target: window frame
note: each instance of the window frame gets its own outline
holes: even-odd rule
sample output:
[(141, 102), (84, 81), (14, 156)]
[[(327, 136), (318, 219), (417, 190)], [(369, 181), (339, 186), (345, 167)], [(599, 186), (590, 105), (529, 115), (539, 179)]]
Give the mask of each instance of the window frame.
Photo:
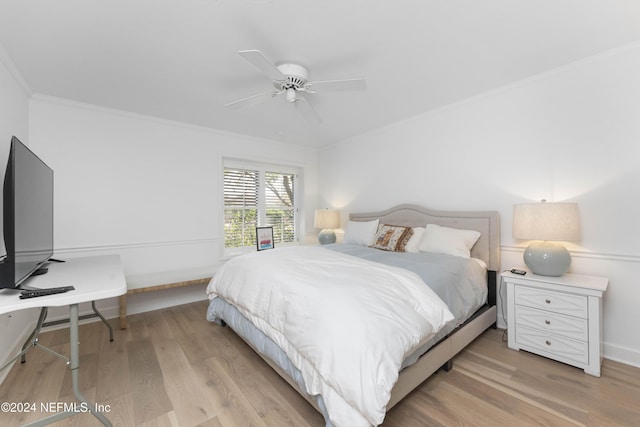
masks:
[(221, 242), (222, 258), (225, 259), (242, 254), (256, 251), (256, 246), (254, 241), (252, 245), (226, 248), (225, 243), (225, 221), (227, 208), (225, 204), (225, 180), (224, 178), (226, 169), (234, 169), (253, 170), (258, 171), (258, 191), (257, 222), (256, 226), (261, 227), (270, 225), (266, 223), (266, 195), (265, 174), (268, 172), (273, 173), (290, 174), (294, 176), (293, 195), (294, 230), (294, 241), (284, 243), (278, 242), (275, 247), (296, 245), (300, 244), (302, 231), (301, 224), (301, 208), (302, 168), (290, 165), (285, 165), (271, 162), (255, 161), (232, 158), (222, 157), (221, 162), (221, 189), (219, 199), (221, 203), (221, 227), (222, 235)]

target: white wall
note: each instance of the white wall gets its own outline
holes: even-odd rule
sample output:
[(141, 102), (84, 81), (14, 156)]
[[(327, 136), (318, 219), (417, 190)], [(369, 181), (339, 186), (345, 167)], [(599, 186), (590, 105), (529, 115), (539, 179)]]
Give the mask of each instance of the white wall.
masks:
[[(31, 147), (55, 172), (55, 257), (62, 258), (98, 254), (119, 253), (122, 257), (126, 274), (140, 274), (201, 266), (218, 262), (222, 253), (221, 192), (221, 156), (229, 156), (296, 165), (303, 171), (305, 218), (304, 225), (311, 230), (316, 198), (316, 150), (207, 129), (36, 95), (30, 102), (30, 125)], [(202, 287), (189, 287), (174, 291), (164, 291), (132, 296), (128, 300), (128, 312), (134, 313), (206, 298)], [(117, 299), (98, 302), (108, 316), (115, 316), (117, 312)]]
[[(24, 144), (29, 144), (28, 119), (28, 100), (30, 93), (28, 86), (23, 82), (12, 63), (0, 45), (0, 166), (0, 179), (3, 179), (9, 151), (11, 137), (16, 135)], [(38, 314), (37, 310), (31, 309), (0, 315), (0, 367), (22, 346), (22, 340), (28, 330), (34, 326)], [(5, 254), (4, 241), (0, 234), (0, 254)], [(0, 383), (4, 378), (10, 369), (0, 370)], [(2, 224), (2, 201), (0, 196), (0, 224)], [(0, 290), (0, 299), (11, 291)]]
[(417, 203), (434, 209), (499, 210), (501, 217), (502, 269), (522, 264), (523, 242), (514, 241), (511, 234), (512, 204), (540, 200), (578, 202), (581, 212), (583, 236), (579, 245), (568, 245), (574, 256), (572, 272), (610, 277), (610, 285), (605, 297), (605, 356), (640, 366), (640, 335), (633, 330), (640, 322), (640, 288), (635, 277), (640, 277), (640, 119), (640, 45), (636, 44), (600, 55), (469, 100), (343, 142), (321, 152), (319, 178), (320, 205), (341, 208), (345, 221), (347, 212), (379, 210), (401, 203)]

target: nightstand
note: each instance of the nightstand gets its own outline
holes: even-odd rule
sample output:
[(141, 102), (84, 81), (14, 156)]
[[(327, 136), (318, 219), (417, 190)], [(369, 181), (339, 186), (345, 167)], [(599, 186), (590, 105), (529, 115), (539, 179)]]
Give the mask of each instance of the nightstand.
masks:
[(508, 343), (509, 348), (516, 350), (524, 350), (581, 368), (588, 374), (599, 377), (603, 351), (603, 328), (602, 297), (608, 286), (608, 278), (573, 274), (568, 274), (558, 277), (538, 276), (529, 271), (523, 276), (507, 272), (500, 275), (507, 288)]

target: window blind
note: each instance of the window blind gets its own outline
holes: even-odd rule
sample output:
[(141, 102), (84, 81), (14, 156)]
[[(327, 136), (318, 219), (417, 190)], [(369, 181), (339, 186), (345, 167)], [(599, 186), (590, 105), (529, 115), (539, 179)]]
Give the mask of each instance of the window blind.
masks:
[(274, 243), (279, 244), (296, 242), (297, 238), (296, 232), (297, 210), (295, 194), (296, 174), (289, 172), (283, 172), (268, 166), (251, 168), (225, 166), (224, 171), (224, 241), (225, 249), (256, 247), (256, 237), (255, 230), (256, 226), (269, 226), (274, 228)]
[(237, 247), (250, 246), (255, 240), (255, 228), (257, 224), (258, 204), (258, 191), (259, 185), (258, 176), (259, 172), (255, 170), (249, 170), (224, 168), (224, 231), (225, 247)]
[(275, 243), (286, 243), (295, 241), (295, 220), (294, 185), (294, 175), (275, 172), (265, 172), (265, 202), (266, 212), (265, 225), (273, 227)]

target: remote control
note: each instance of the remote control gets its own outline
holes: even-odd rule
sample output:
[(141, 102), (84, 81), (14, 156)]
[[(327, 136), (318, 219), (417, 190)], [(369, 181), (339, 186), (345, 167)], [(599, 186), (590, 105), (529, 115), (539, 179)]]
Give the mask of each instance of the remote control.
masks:
[(511, 273), (521, 275), (525, 275), (527, 271), (516, 269), (515, 268), (510, 270)]
[(43, 289), (30, 289), (22, 291), (19, 297), (20, 299), (24, 299), (45, 296), (59, 293), (63, 293), (76, 289), (72, 286), (64, 286), (60, 287)]

